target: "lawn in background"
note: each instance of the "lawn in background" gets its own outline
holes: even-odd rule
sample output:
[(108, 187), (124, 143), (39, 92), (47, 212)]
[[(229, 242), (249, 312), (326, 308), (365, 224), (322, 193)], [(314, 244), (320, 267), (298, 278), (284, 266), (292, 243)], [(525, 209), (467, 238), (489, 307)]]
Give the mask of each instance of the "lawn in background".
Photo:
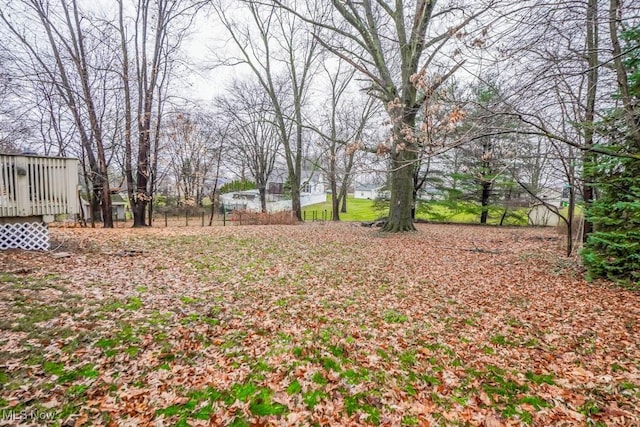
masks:
[[(441, 201), (420, 202), (416, 218), (419, 220), (448, 223), (464, 223), (468, 224), (479, 223), (481, 211), (479, 205), (472, 203), (452, 203)], [(340, 221), (373, 221), (387, 215), (387, 209), (376, 209), (374, 200), (366, 199), (357, 199), (352, 196), (347, 197), (347, 213), (340, 213)], [(303, 208), (303, 217), (306, 221), (323, 220), (332, 220), (331, 195), (328, 195), (325, 203), (310, 205)], [(505, 225), (527, 225), (527, 209), (519, 209), (509, 211), (503, 223)], [(488, 224), (499, 224), (503, 213), (502, 206), (490, 207)]]
[[(386, 210), (376, 210), (374, 207), (374, 201), (367, 199), (357, 199), (352, 196), (347, 196), (347, 213), (340, 213), (340, 219), (343, 221), (373, 221), (378, 218), (385, 216)], [(319, 220), (325, 219), (330, 220), (332, 217), (332, 196), (328, 195), (325, 203), (310, 205), (303, 208), (303, 217), (308, 221), (312, 221), (315, 217)]]

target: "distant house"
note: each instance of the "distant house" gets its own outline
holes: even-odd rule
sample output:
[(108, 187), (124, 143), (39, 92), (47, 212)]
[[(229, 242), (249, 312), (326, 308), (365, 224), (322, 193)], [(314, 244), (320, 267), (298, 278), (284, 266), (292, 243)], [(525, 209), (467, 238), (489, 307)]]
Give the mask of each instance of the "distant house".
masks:
[[(327, 182), (322, 174), (313, 170), (303, 170), (301, 173), (300, 185), (301, 185), (300, 191), (302, 196), (306, 194), (316, 195), (319, 194), (326, 194)], [(289, 175), (287, 168), (276, 168), (272, 173), (268, 183), (267, 184), (267, 193), (274, 195), (283, 194), (285, 193)]]
[(560, 218), (558, 214), (551, 209), (546, 205), (540, 203), (533, 206), (529, 209), (528, 216), (530, 225), (539, 226), (556, 226), (560, 223)]
[(530, 225), (539, 226), (557, 226), (560, 221), (560, 217), (557, 212), (559, 212), (565, 201), (563, 198), (563, 192), (559, 190), (550, 188), (545, 188), (540, 191), (538, 195), (539, 200), (535, 201), (533, 205), (530, 208), (528, 214)]
[(378, 184), (374, 184), (370, 185), (362, 185), (356, 186), (354, 194), (354, 198), (359, 199), (367, 199), (374, 200), (382, 196), (386, 196), (385, 186)]
[(122, 221), (126, 220), (126, 212), (128, 204), (125, 198), (121, 194), (117, 193), (111, 195), (112, 213), (113, 219), (117, 221)]
[[(287, 174), (286, 170), (277, 170), (272, 174), (272, 178), (267, 184), (266, 188), (267, 210), (273, 212), (291, 210), (292, 206), (290, 195), (286, 195), (286, 190)], [(321, 203), (326, 201), (326, 186), (322, 178), (319, 174), (314, 174), (303, 172), (301, 182), (300, 202), (302, 207), (314, 204)], [(257, 189), (223, 194), (219, 197), (226, 211), (233, 210), (261, 211), (259, 193)]]
[[(112, 213), (112, 217), (114, 221), (122, 221), (126, 220), (126, 213), (128, 205), (127, 201), (125, 197), (118, 193), (111, 194)], [(91, 207), (89, 202), (82, 197), (82, 204), (84, 216), (85, 221), (91, 221)], [(101, 218), (96, 218), (97, 222), (103, 219)]]

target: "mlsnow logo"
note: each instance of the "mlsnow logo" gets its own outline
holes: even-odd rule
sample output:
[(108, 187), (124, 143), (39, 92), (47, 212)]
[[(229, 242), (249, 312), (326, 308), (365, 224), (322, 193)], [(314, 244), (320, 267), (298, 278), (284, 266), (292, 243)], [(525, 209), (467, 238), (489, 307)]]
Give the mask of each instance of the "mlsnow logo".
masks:
[(47, 421), (53, 421), (56, 417), (57, 413), (49, 411), (33, 410), (24, 410), (20, 411), (14, 410), (9, 410), (3, 409), (1, 412), (1, 419), (5, 421), (34, 421), (38, 422)]

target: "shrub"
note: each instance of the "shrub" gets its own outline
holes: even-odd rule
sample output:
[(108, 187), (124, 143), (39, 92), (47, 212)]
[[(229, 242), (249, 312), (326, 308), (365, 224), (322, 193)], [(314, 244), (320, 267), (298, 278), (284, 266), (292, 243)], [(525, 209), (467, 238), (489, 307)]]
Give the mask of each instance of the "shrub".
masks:
[(237, 210), (232, 213), (231, 221), (236, 221), (241, 225), (291, 225), (298, 224), (298, 221), (292, 211), (284, 211), (268, 213), (257, 212), (241, 210)]
[(233, 192), (243, 191), (255, 189), (257, 188), (254, 182), (244, 179), (246, 180), (237, 180), (229, 182), (221, 186), (219, 189), (220, 194), (223, 194)]

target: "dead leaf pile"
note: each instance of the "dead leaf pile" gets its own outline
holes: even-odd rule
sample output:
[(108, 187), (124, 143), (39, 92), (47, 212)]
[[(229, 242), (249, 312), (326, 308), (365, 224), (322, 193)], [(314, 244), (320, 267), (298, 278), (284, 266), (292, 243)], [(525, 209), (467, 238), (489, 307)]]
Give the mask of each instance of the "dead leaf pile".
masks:
[(388, 235), (369, 229), (341, 224), (289, 226), (139, 229), (52, 229), (53, 238), (66, 242), (65, 256), (17, 251), (0, 252), (0, 412), (0, 424), (139, 425), (479, 425), (640, 425), (640, 294), (605, 283), (586, 283), (575, 260), (564, 259), (557, 241), (549, 230), (423, 225), (416, 234)]

